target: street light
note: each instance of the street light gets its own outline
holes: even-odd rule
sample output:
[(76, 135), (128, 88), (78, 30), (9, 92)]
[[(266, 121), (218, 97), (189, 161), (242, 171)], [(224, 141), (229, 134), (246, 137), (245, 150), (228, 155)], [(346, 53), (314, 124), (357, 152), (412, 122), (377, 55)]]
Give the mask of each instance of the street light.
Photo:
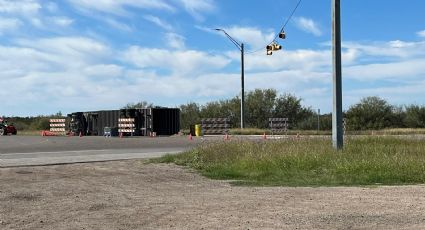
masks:
[(217, 28), (216, 31), (220, 31), (224, 33), (231, 42), (240, 50), (241, 54), (241, 123), (240, 125), (242, 130), (244, 127), (244, 45), (243, 43), (239, 43), (226, 32), (225, 30)]

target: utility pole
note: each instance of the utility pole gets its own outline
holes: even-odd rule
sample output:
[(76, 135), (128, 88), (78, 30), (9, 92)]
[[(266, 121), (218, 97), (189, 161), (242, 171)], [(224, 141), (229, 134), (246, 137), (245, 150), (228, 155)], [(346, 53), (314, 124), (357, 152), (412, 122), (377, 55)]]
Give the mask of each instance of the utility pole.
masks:
[(241, 129), (244, 129), (244, 96), (245, 98), (244, 91), (244, 45), (245, 44), (241, 43), (241, 116), (241, 124), (240, 122)]
[(237, 42), (234, 38), (229, 35), (225, 30), (217, 28), (216, 31), (220, 31), (224, 33), (231, 42), (238, 48), (241, 53), (241, 111), (240, 118), (241, 124), (240, 122), (241, 129), (244, 129), (244, 97), (245, 99), (244, 90), (244, 44), (242, 43)]
[(332, 0), (332, 53), (333, 75), (333, 101), (332, 124), (332, 135), (333, 147), (338, 150), (343, 149), (343, 138), (342, 115), (342, 82), (341, 59), (341, 36), (340, 13), (340, 0)]

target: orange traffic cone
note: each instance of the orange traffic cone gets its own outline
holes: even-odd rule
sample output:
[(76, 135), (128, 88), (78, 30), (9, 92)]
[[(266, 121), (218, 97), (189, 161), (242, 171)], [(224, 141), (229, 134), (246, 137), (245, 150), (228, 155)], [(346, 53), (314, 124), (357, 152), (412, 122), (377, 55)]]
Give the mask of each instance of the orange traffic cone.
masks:
[(189, 136), (189, 140), (193, 140), (192, 134), (190, 132)]
[(224, 139), (225, 140), (230, 140), (229, 136), (226, 132)]
[(267, 139), (266, 133), (264, 132), (262, 139), (263, 137), (263, 139)]

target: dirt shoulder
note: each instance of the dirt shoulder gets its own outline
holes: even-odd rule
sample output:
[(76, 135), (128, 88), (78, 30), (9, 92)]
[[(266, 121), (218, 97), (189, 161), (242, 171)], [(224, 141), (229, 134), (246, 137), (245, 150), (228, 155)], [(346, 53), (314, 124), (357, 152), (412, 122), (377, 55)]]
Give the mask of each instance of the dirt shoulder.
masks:
[(157, 164), (145, 164), (141, 161), (133, 160), (85, 164), (80, 164), (36, 167), (0, 168), (0, 229), (182, 229), (337, 229), (356, 228), (379, 229), (420, 229), (425, 227), (425, 186), (408, 186), (365, 188), (354, 187), (320, 188), (252, 187), (234, 187), (223, 181), (210, 180), (200, 176), (190, 170), (173, 165)]

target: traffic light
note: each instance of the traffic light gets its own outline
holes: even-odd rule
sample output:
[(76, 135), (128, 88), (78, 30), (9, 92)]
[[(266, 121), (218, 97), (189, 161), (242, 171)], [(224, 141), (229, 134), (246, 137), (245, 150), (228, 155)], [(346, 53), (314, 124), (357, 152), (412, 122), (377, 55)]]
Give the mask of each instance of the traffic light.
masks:
[(286, 38), (286, 35), (284, 31), (282, 30), (279, 34), (279, 38), (284, 39)]
[(282, 49), (282, 46), (278, 44), (274, 41), (272, 43), (266, 46), (266, 54), (268, 55), (272, 55), (272, 51), (277, 51)]

